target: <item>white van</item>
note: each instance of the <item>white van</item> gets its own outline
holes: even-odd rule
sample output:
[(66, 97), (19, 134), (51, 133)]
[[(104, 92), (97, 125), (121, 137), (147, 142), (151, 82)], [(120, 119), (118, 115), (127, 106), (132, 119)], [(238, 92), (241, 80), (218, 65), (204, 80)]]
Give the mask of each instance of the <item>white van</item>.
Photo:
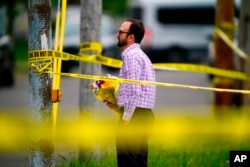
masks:
[(143, 50), (147, 53), (152, 62), (165, 62), (174, 61), (178, 62), (197, 61), (202, 61), (207, 59), (207, 48), (212, 36), (213, 32), (215, 16), (215, 10), (216, 0), (129, 0), (129, 13), (130, 17), (142, 20), (146, 28), (146, 33), (142, 45)]

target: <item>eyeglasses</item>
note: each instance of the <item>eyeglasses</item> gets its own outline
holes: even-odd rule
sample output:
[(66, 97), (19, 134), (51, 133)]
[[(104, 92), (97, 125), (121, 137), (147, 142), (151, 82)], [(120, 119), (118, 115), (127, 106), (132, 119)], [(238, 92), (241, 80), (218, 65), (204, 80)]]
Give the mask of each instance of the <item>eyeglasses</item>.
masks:
[(120, 30), (119, 29), (118, 34), (126, 33), (124, 34), (129, 34), (129, 32), (125, 32), (125, 31)]

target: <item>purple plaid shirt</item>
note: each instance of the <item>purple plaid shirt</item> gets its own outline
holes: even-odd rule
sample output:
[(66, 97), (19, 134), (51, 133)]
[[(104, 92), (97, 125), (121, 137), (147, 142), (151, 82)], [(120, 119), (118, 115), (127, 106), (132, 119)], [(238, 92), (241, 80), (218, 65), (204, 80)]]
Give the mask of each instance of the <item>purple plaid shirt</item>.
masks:
[[(155, 103), (156, 91), (156, 86), (151, 85), (129, 84), (122, 83), (119, 90), (118, 95), (118, 103), (120, 107), (124, 107), (124, 112), (122, 118), (123, 120), (130, 121), (136, 107), (152, 109)], [(124, 50), (122, 53), (123, 64), (119, 75), (121, 78), (137, 80), (151, 81), (155, 81), (155, 72), (151, 62), (147, 56), (140, 48), (140, 44), (133, 44)]]

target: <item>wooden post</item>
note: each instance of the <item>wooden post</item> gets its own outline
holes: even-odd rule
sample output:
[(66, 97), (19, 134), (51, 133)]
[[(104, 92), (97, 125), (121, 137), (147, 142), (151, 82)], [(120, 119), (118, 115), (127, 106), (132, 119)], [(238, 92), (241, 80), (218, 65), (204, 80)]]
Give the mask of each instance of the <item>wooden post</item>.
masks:
[[(219, 28), (232, 40), (233, 40), (233, 36), (234, 24), (233, 20), (234, 16), (234, 1), (232, 0), (217, 0), (215, 19), (215, 26)], [(233, 56), (233, 52), (229, 46), (225, 43), (223, 41), (218, 35), (215, 35), (214, 39), (215, 49), (215, 67), (218, 68), (230, 70), (233, 70), (234, 68)], [(215, 97), (215, 103), (216, 111), (217, 113), (221, 113), (226, 110), (230, 108), (233, 105), (234, 95), (233, 93), (221, 92), (216, 92), (214, 93)], [(233, 80), (217, 76), (214, 79), (214, 87), (218, 88), (233, 89), (234, 87), (234, 82)]]
[[(31, 137), (30, 150), (30, 154), (29, 163), (31, 167), (50, 167), (55, 166), (53, 137), (52, 110), (51, 94), (52, 78), (50, 74), (42, 73), (38, 73), (37, 69), (33, 66), (29, 66), (29, 102), (31, 119), (32, 127), (38, 127), (43, 129), (38, 131)], [(28, 0), (28, 22), (29, 26), (28, 35), (28, 46), (29, 51), (35, 50), (52, 49), (51, 19), (51, 4), (50, 0)], [(32, 64), (36, 66), (43, 65), (44, 61), (35, 62)]]
[[(81, 0), (81, 4), (80, 35), (80, 39), (81, 43), (84, 42), (100, 42), (100, 32), (102, 13), (102, 0)], [(82, 121), (86, 120), (87, 118), (92, 119), (91, 114), (96, 110), (99, 103), (98, 102), (94, 97), (92, 93), (89, 88), (90, 81), (88, 80), (80, 80), (80, 95), (79, 99), (80, 117)], [(94, 153), (93, 148), (89, 143), (81, 143), (79, 149), (79, 158), (80, 162), (85, 162), (90, 160), (93, 153)], [(101, 66), (96, 64), (93, 64), (83, 63), (81, 61), (80, 66), (80, 70), (79, 70), (81, 74), (96, 75), (101, 75)], [(78, 132), (81, 133), (85, 133), (83, 132)]]

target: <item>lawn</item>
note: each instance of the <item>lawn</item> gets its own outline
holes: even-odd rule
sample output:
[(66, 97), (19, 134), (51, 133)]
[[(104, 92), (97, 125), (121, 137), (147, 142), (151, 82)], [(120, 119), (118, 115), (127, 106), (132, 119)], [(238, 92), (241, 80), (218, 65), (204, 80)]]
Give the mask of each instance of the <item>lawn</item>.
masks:
[(250, 150), (249, 141), (250, 137), (235, 140), (235, 138), (231, 136), (221, 135), (216, 135), (210, 136), (202, 135), (200, 136), (189, 136), (186, 140), (179, 143), (171, 144), (167, 142), (165, 143), (152, 144), (150, 148), (151, 150), (149, 160), (149, 166), (156, 167), (216, 167), (229, 167), (229, 150)]
[[(155, 130), (149, 142), (149, 167), (229, 167), (229, 153), (233, 150), (250, 150), (250, 133), (248, 129), (249, 125), (249, 118), (233, 117), (221, 120), (210, 118), (191, 117), (187, 118), (181, 117), (170, 117), (166, 118), (157, 119), (157, 123), (155, 127)], [(99, 151), (101, 154), (98, 159), (95, 155), (91, 162), (86, 163), (82, 166), (95, 167), (116, 167), (116, 161), (114, 143), (110, 143), (106, 142)], [(76, 152), (72, 152), (67, 155), (57, 155), (57, 160), (56, 167), (64, 167), (68, 166), (81, 167), (78, 162)], [(95, 127), (96, 133), (99, 129)], [(78, 131), (76, 127), (74, 131)], [(112, 141), (111, 137), (109, 141)]]
[[(151, 139), (149, 145), (149, 167), (229, 167), (229, 150), (250, 150), (250, 146), (249, 141), (250, 137), (247, 138), (237, 139), (231, 136), (222, 135), (206, 136), (186, 136), (186, 139), (181, 141), (180, 143), (176, 142), (161, 142)], [(57, 155), (57, 160), (56, 167), (67, 167), (65, 166), (77, 167), (85, 166), (92, 167), (116, 167), (115, 150), (114, 146), (110, 145), (108, 149), (107, 147), (102, 150), (101, 158), (94, 157), (93, 161), (89, 162), (84, 165), (80, 165), (76, 157), (76, 152), (72, 152), (68, 154), (68, 156)]]

